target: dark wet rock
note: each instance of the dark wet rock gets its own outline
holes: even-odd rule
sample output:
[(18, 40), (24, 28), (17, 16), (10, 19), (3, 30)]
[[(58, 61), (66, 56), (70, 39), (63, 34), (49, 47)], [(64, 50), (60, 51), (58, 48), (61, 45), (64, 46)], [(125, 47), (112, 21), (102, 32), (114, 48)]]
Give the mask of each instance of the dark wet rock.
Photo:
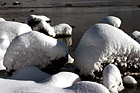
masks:
[(13, 2), (13, 5), (20, 5), (21, 3), (17, 1)]

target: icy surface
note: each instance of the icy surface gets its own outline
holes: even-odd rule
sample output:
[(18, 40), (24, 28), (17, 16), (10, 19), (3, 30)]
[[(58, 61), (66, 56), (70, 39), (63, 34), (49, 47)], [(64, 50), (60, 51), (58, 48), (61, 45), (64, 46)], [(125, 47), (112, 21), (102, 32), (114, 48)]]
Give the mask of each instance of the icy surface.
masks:
[(11, 41), (17, 36), (27, 32), (32, 31), (32, 29), (26, 24), (15, 22), (5, 21), (1, 21), (0, 24), (0, 58), (1, 64), (0, 62), (1, 66), (0, 64), (0, 69), (5, 69), (5, 67), (3, 65), (3, 58), (6, 51)]
[(119, 28), (121, 24), (121, 20), (117, 17), (113, 16), (108, 16), (102, 19), (103, 24), (104, 23), (106, 23), (118, 28)]
[(44, 80), (50, 76), (50, 75), (44, 72), (43, 72), (38, 68), (34, 66), (28, 66), (24, 68), (23, 68), (18, 71), (14, 73), (15, 74), (11, 76), (10, 79), (21, 80), (29, 80), (37, 82), (39, 82), (43, 80)]
[(69, 53), (68, 52), (66, 45), (62, 42), (58, 40), (44, 34), (36, 31), (32, 31), (21, 35), (17, 37), (13, 40), (8, 48), (4, 58), (4, 64), (7, 68), (7, 71), (16, 70), (20, 69), (27, 66), (37, 66), (41, 69), (47, 67), (48, 64), (51, 64), (51, 60), (56, 60), (63, 57), (67, 57), (65, 56)]
[(123, 81), (127, 84), (137, 85), (137, 81), (131, 76), (125, 76), (123, 79)]
[(79, 81), (80, 81), (80, 77), (76, 74), (71, 72), (60, 72), (58, 73), (54, 75), (53, 75), (45, 80), (46, 84), (48, 84), (52, 86), (63, 88), (69, 87), (73, 84)]
[(118, 91), (120, 91), (124, 89), (121, 76), (119, 69), (114, 65), (112, 64), (107, 65), (104, 69), (103, 74), (103, 85), (107, 87), (111, 93), (118, 93)]
[[(116, 64), (117, 63), (123, 64), (126, 63), (126, 66), (132, 66), (135, 64), (136, 68), (138, 67), (137, 64), (138, 63), (140, 62), (140, 45), (133, 39), (121, 30), (117, 28), (107, 24), (99, 23), (100, 24), (96, 24), (93, 26), (86, 32), (85, 33), (80, 41), (80, 42), (75, 52), (75, 66), (80, 70), (80, 74), (87, 75), (89, 75), (96, 71), (102, 71), (102, 65), (106, 63), (113, 63), (115, 59)], [(127, 64), (128, 62), (130, 64), (128, 65)]]

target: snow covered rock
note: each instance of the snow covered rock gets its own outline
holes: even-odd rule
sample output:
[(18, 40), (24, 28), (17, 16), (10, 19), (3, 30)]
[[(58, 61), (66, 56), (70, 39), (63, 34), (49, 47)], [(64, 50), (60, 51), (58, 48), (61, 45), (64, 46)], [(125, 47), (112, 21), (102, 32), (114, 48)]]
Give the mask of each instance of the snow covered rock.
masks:
[(7, 21), (3, 18), (0, 18), (0, 22)]
[(72, 27), (69, 25), (65, 23), (63, 23), (53, 26), (55, 32), (57, 36), (65, 35), (69, 36), (72, 35)]
[(101, 23), (97, 24), (96, 24), (89, 29), (89, 30), (85, 32), (75, 52), (75, 66), (80, 70), (80, 74), (85, 75), (90, 75), (94, 73), (95, 71), (99, 71), (99, 72), (103, 70), (103, 66), (108, 63), (114, 63), (122, 65), (122, 64), (126, 64), (125, 67), (126, 68), (130, 68), (129, 70), (133, 67), (137, 69), (139, 71), (140, 53), (140, 44), (139, 44), (133, 39), (121, 30), (117, 28), (107, 24)]
[(52, 27), (51, 28), (50, 24), (46, 23), (48, 22), (42, 21), (39, 23), (39, 26), (40, 30), (39, 31), (44, 33), (47, 32), (45, 33), (53, 37), (58, 36), (68, 36), (72, 35), (72, 27), (69, 25), (65, 23), (62, 23)]
[(79, 81), (80, 81), (80, 77), (76, 74), (71, 72), (60, 72), (56, 74), (51, 76), (51, 77), (48, 78), (44, 81), (42, 81), (47, 83), (45, 84), (48, 84), (52, 86), (63, 88), (69, 87), (73, 85), (75, 83)]
[(32, 31), (32, 29), (26, 24), (15, 22), (5, 21), (1, 21), (0, 24), (0, 59), (1, 63), (0, 61), (1, 66), (0, 64), (0, 69), (5, 69), (5, 67), (3, 65), (3, 58), (6, 51), (11, 41), (17, 36), (27, 32)]
[(135, 39), (140, 38), (140, 32), (139, 31), (135, 31), (129, 35), (131, 36), (131, 37)]
[(102, 19), (103, 24), (104, 23), (106, 23), (118, 28), (119, 28), (121, 24), (121, 20), (117, 17), (113, 16), (108, 16)]
[(56, 35), (56, 34), (53, 27), (49, 26), (51, 25), (44, 21), (41, 21), (38, 26), (39, 26), (39, 31), (50, 36), (55, 37)]
[(50, 73), (53, 69), (57, 70), (61, 68), (60, 67), (64, 65), (68, 60), (67, 53), (68, 55), (68, 50), (65, 44), (62, 42), (58, 40), (44, 34), (36, 31), (32, 31), (21, 35), (17, 37), (13, 40), (8, 48), (6, 53), (4, 57), (4, 66), (6, 66), (8, 72), (11, 71), (18, 70), (24, 67), (29, 66), (36, 66), (48, 72), (50, 71)]
[(129, 35), (134, 39), (140, 44), (140, 32), (138, 31), (135, 31)]
[(111, 64), (107, 65), (104, 69), (103, 74), (103, 85), (107, 87), (111, 93), (117, 93), (122, 90), (124, 89), (124, 87), (122, 81), (121, 75), (119, 70), (115, 65)]
[(136, 86), (137, 85), (137, 81), (131, 76), (125, 76), (123, 79), (125, 85), (128, 86)]
[(50, 18), (47, 17), (43, 15), (29, 15), (27, 18), (28, 25), (32, 27), (33, 30), (37, 30), (38, 31), (39, 30), (38, 25), (41, 21), (46, 21), (44, 22), (50, 23), (51, 22)]
[(66, 89), (70, 89), (75, 91), (75, 93), (110, 93), (108, 89), (104, 86), (101, 84), (94, 82), (86, 81), (82, 81), (77, 83), (76, 83), (71, 86), (72, 87), (70, 87)]
[(36, 82), (40, 82), (40, 81), (44, 80), (50, 76), (50, 75), (44, 72), (43, 72), (38, 68), (34, 66), (26, 66), (28, 67), (23, 68), (18, 71), (14, 73), (15, 74), (11, 76), (10, 79), (21, 80), (31, 80)]

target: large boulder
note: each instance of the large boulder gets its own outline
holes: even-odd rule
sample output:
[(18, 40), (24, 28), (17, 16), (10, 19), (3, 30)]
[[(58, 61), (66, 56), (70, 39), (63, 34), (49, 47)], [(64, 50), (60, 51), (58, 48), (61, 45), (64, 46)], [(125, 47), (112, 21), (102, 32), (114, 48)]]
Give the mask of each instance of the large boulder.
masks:
[(107, 24), (102, 23), (96, 24), (93, 26), (87, 31), (85, 33), (80, 41), (80, 42), (75, 52), (75, 64), (76, 68), (80, 70), (80, 74), (85, 75), (91, 75), (95, 72), (98, 71), (98, 72), (102, 71), (104, 66), (109, 63), (113, 63), (119, 66), (124, 66), (125, 70), (126, 68), (128, 72), (129, 70), (134, 71), (136, 71), (128, 68), (138, 69), (136, 70), (139, 71), (140, 53), (140, 45), (133, 39), (121, 30), (117, 28)]
[(58, 40), (44, 34), (36, 31), (32, 31), (21, 35), (17, 37), (13, 40), (8, 48), (6, 53), (4, 57), (4, 66), (6, 66), (8, 72), (15, 71), (13, 70), (18, 70), (24, 67), (29, 66), (36, 66), (43, 70), (48, 72), (52, 72), (53, 69), (57, 70), (56, 71), (62, 67), (68, 60), (67, 54), (68, 56), (68, 50), (65, 44), (62, 42)]
[(6, 51), (10, 43), (15, 37), (24, 33), (26, 33), (30, 31), (32, 31), (31, 26), (30, 28), (27, 24), (19, 23), (20, 22), (5, 21), (1, 19), (0, 24), (0, 62), (1, 60), (0, 65), (0, 69), (5, 69), (5, 67), (3, 65), (3, 58)]

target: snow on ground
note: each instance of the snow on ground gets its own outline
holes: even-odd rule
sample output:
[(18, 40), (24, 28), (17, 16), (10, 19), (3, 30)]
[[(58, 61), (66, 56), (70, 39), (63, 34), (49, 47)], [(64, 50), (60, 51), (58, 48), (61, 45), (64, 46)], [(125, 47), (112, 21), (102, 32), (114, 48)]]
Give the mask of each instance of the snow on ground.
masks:
[(3, 93), (47, 93), (45, 92), (50, 93), (110, 93), (107, 88), (102, 85), (98, 83), (87, 81), (78, 82), (69, 87), (65, 88), (61, 88), (53, 86), (51, 86), (48, 84), (40, 83), (36, 83), (32, 81), (22, 81), (16, 80), (4, 79), (0, 79), (0, 83), (1, 81), (0, 86), (1, 88), (0, 92)]
[(60, 72), (51, 76), (46, 73), (43, 72), (36, 67), (32, 66), (29, 66), (22, 69), (17, 72), (16, 71), (12, 77), (10, 77), (0, 78), (0, 93), (47, 93), (83, 93), (109, 93), (108, 89), (104, 86), (101, 84), (93, 82), (87, 81), (80, 81), (80, 79), (78, 75), (71, 72)]
[(0, 69), (5, 69), (5, 67), (3, 65), (3, 58), (6, 51), (11, 41), (17, 36), (27, 32), (32, 31), (32, 29), (26, 24), (21, 23), (17, 22), (5, 21), (1, 21), (0, 24), (0, 58), (1, 64), (0, 62), (1, 65), (0, 66), (1, 68)]
[(103, 74), (103, 85), (107, 87), (111, 93), (118, 93), (118, 91), (120, 91), (124, 89), (124, 87), (122, 81), (121, 75), (119, 70), (115, 65), (111, 64), (107, 65), (104, 69)]
[[(32, 31), (21, 35), (17, 37), (13, 40), (8, 48), (6, 53), (4, 57), (4, 64), (7, 68), (7, 70), (8, 72), (14, 70), (18, 70), (24, 67), (29, 66), (38, 66), (40, 69), (45, 68), (50, 64), (52, 64), (54, 63), (50, 63), (54, 60), (58, 60), (63, 57), (66, 58), (67, 53), (68, 55), (68, 50), (65, 44), (62, 42), (58, 40), (44, 34), (36, 31)], [(62, 62), (58, 63), (61, 64), (61, 63)]]
[(89, 75), (96, 71), (102, 71), (103, 64), (108, 63), (113, 63), (114, 61), (117, 63), (121, 64), (121, 65), (125, 63), (127, 64), (126, 67), (130, 67), (136, 65), (135, 67), (138, 68), (138, 64), (136, 64), (140, 62), (140, 45), (133, 39), (121, 30), (117, 28), (107, 24), (101, 23), (97, 24), (96, 24), (93, 26), (87, 31), (85, 33), (80, 41), (80, 42), (75, 52), (75, 66), (80, 70), (80, 74), (85, 75)]
[(119, 28), (121, 24), (121, 20), (117, 17), (113, 16), (108, 16), (102, 19), (103, 24), (104, 23), (106, 23), (118, 28)]

